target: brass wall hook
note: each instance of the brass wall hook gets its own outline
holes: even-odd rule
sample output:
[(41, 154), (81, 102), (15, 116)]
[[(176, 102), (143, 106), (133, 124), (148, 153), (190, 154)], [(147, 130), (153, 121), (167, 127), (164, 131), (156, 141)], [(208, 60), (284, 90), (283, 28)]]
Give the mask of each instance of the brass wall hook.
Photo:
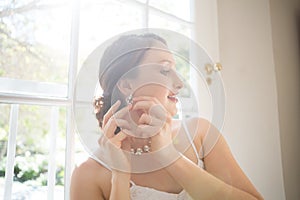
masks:
[(211, 64), (207, 64), (206, 63), (205, 68), (207, 75), (210, 75), (213, 71), (218, 72), (216, 71), (221, 71), (223, 67), (222, 67), (221, 63), (216, 63), (212, 66)]
[(217, 62), (219, 63), (216, 63), (213, 65), (209, 63), (205, 65), (205, 69), (206, 73), (208, 76), (208, 77), (206, 79), (207, 84), (210, 85), (211, 85), (212, 81), (212, 80), (209, 76), (210, 75), (211, 75), (213, 71), (217, 72), (222, 70), (223, 67), (222, 67), (221, 63)]
[(223, 67), (222, 68), (222, 64), (218, 62), (219, 63), (215, 63), (214, 66), (214, 70), (217, 71), (221, 71)]
[(213, 66), (211, 64), (207, 64), (206, 63), (205, 68), (207, 75), (210, 75), (211, 74), (213, 70)]

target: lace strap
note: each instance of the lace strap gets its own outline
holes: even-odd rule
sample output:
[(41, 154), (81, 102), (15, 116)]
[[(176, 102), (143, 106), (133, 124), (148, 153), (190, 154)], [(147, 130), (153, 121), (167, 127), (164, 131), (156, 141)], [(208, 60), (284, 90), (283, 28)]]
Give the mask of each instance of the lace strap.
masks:
[[(199, 152), (197, 150), (193, 140), (190, 134), (185, 121), (182, 121), (184, 129), (189, 140), (196, 155), (198, 161), (198, 165), (202, 168), (205, 169), (205, 167), (204, 163), (200, 157)], [(203, 159), (204, 156), (204, 152), (202, 147), (204, 146), (201, 146), (200, 151), (200, 152), (202, 156)]]
[(130, 182), (131, 186), (135, 186), (136, 185), (131, 179)]

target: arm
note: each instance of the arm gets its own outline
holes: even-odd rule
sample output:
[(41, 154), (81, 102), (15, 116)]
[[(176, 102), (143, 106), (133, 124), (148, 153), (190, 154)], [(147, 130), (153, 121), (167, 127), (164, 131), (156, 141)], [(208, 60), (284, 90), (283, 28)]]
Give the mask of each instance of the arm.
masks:
[(122, 199), (126, 200), (126, 199), (130, 200), (130, 175), (128, 175), (128, 173), (117, 172), (113, 172), (111, 182), (112, 184), (110, 196), (110, 200), (117, 200)]
[(73, 200), (87, 200), (85, 199), (94, 200), (104, 200), (104, 196), (102, 191), (101, 189), (96, 182), (95, 178), (96, 176), (93, 169), (92, 169), (90, 164), (88, 162), (84, 163), (80, 166), (75, 168), (75, 169), (72, 174), (70, 190), (70, 199)]
[(120, 200), (118, 199), (130, 200), (130, 163), (129, 159), (123, 152), (122, 147), (128, 151), (130, 150), (130, 145), (126, 134), (121, 130), (116, 136), (114, 133), (116, 129), (118, 124), (121, 129), (122, 120), (124, 124), (124, 120), (119, 119), (117, 124), (117, 118), (122, 116), (123, 114), (128, 112), (129, 106), (128, 108), (124, 108), (119, 111), (115, 113), (116, 109), (119, 107), (120, 103), (119, 101), (114, 104), (104, 116), (103, 125), (104, 136), (100, 137), (98, 141), (100, 146), (102, 149), (102, 154), (108, 155), (110, 158), (107, 160), (111, 160), (111, 167), (121, 168), (127, 172), (122, 172), (117, 169), (112, 169), (111, 178), (111, 187), (109, 200), (114, 200)]
[[(102, 200), (106, 199), (115, 200), (123, 199), (125, 200), (130, 199), (130, 173), (123, 173), (117, 170), (114, 170), (107, 172), (107, 168), (103, 171), (104, 167), (100, 168), (99, 164), (95, 165), (94, 161), (89, 160), (84, 163), (73, 171), (71, 185), (71, 200), (94, 200), (98, 199)], [(114, 132), (117, 127), (116, 116), (121, 114), (127, 111), (126, 108), (122, 109), (118, 112), (115, 113), (115, 117), (111, 117), (120, 104), (120, 102), (116, 102), (110, 109), (104, 117), (103, 128), (104, 135), (101, 136), (98, 141), (99, 145), (99, 153), (108, 161), (111, 166), (123, 167), (123, 170), (128, 171), (130, 170), (130, 165), (128, 162), (128, 158), (122, 153), (121, 146), (128, 150), (129, 146), (128, 147), (127, 135), (121, 131), (115, 136)], [(123, 122), (119, 120), (120, 123)], [(105, 191), (105, 196), (103, 191)]]
[(121, 199), (128, 200), (130, 199), (130, 175), (127, 173), (123, 173), (115, 171), (111, 173), (106, 169), (99, 167), (99, 163), (95, 163), (96, 161), (90, 159), (85, 162), (78, 167), (76, 167), (72, 175), (70, 191), (70, 200), (103, 200), (108, 199), (108, 194), (110, 200), (117, 200)]
[[(204, 162), (206, 167), (206, 171), (199, 167), (183, 156), (171, 165), (166, 168), (166, 169), (173, 177), (193, 198), (197, 199), (201, 198), (202, 199), (264, 199), (257, 191), (238, 165), (233, 156), (225, 140), (216, 129), (208, 122), (203, 120), (199, 122), (198, 127), (201, 127), (201, 137), (203, 139), (209, 127), (210, 135), (213, 135), (217, 141), (213, 148), (204, 159)], [(206, 131), (202, 128), (206, 126)]]
[[(214, 147), (204, 159), (205, 164), (207, 167), (207, 171), (204, 170), (196, 165), (184, 156), (180, 155), (179, 159), (172, 163), (172, 164), (165, 168), (174, 179), (195, 199), (211, 199), (215, 200), (220, 199), (253, 199), (263, 199), (259, 193), (255, 189), (238, 165), (232, 155), (227, 144), (216, 128), (206, 120), (197, 119), (192, 121), (189, 127), (196, 131), (198, 138), (196, 142), (200, 143), (198, 146), (204, 145), (204, 147)], [(151, 127), (159, 126), (160, 130), (155, 136), (151, 137), (151, 150), (159, 152), (154, 155), (156, 160), (165, 167), (165, 163), (169, 163), (170, 159), (178, 157), (178, 153), (172, 141), (172, 122), (171, 124), (172, 118), (166, 111), (166, 117), (159, 117), (162, 113), (149, 112), (150, 108), (156, 105), (161, 105), (156, 98), (144, 96), (134, 97), (135, 104), (132, 110), (144, 110), (148, 111), (147, 117), (141, 117), (138, 123), (144, 125)], [(163, 123), (151, 123), (159, 120), (163, 120)], [(206, 139), (205, 144), (202, 142), (204, 137)]]

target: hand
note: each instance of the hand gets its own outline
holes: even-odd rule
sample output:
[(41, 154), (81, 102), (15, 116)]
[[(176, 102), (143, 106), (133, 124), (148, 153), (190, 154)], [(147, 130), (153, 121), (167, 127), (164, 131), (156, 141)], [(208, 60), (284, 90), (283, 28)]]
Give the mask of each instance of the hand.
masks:
[[(120, 101), (117, 101), (109, 110), (105, 115), (103, 119), (103, 127), (102, 127), (104, 134), (98, 139), (100, 153), (100, 157), (104, 160), (106, 164), (113, 169), (113, 173), (118, 172), (125, 172), (130, 173), (130, 139), (127, 134), (124, 133), (124, 130), (130, 132), (130, 127), (127, 121), (122, 118), (129, 112), (130, 106), (125, 107), (121, 109), (117, 112), (116, 111), (120, 105)], [(117, 127), (120, 127), (121, 131), (117, 134), (114, 134)]]
[(133, 99), (134, 104), (131, 110), (134, 111), (141, 111), (144, 113), (140, 117), (138, 121), (138, 125), (135, 133), (138, 137), (147, 138), (151, 137), (151, 147), (152, 151), (156, 151), (161, 149), (169, 145), (173, 146), (172, 139), (172, 133), (171, 129), (172, 119), (171, 115), (167, 112), (163, 106), (156, 98), (147, 96), (141, 96), (135, 97)]

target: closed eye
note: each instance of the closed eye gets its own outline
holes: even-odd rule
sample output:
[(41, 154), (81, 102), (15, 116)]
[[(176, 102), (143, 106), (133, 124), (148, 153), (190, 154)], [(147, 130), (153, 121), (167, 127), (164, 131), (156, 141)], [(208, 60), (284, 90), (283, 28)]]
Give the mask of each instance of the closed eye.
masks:
[(160, 73), (166, 76), (166, 74), (167, 76), (170, 71), (170, 69), (161, 69)]
[(170, 67), (171, 63), (169, 61), (166, 61), (162, 62), (162, 67), (160, 71), (160, 73), (161, 73), (166, 76), (171, 70), (171, 65)]

